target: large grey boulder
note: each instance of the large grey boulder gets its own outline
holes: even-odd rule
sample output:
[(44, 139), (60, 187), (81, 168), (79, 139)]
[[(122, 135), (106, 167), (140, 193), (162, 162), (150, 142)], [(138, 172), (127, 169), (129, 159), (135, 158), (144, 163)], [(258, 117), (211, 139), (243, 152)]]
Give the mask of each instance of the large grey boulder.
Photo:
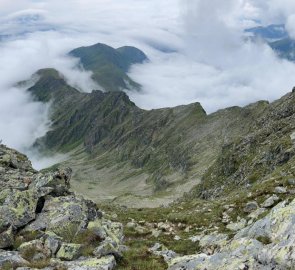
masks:
[[(68, 195), (70, 196), (54, 197), (49, 196), (46, 200), (42, 212), (38, 214), (35, 220), (25, 227), (25, 231), (34, 231), (45, 230), (53, 232), (57, 235), (63, 238), (68, 238), (72, 236), (74, 237), (81, 229), (86, 227), (88, 222), (88, 209), (84, 199), (77, 197), (73, 195)], [(72, 239), (64, 239), (69, 241)]]
[(295, 264), (295, 199), (290, 203), (285, 201), (278, 204), (263, 218), (258, 220), (254, 223), (238, 232), (232, 240), (221, 246), (218, 251), (211, 255), (205, 254), (200, 254), (174, 258), (169, 263), (169, 270), (218, 270), (229, 269), (266, 270), (277, 269), (275, 270), (291, 269)]
[[(70, 185), (71, 169), (62, 169), (45, 173), (37, 172), (33, 170), (30, 163), (26, 157), (0, 144), (0, 248), (12, 248), (18, 246), (17, 251), (8, 251), (0, 250), (0, 268), (30, 270), (36, 261), (45, 262), (49, 265), (42, 270), (52, 270), (62, 268), (84, 270), (112, 270), (116, 264), (116, 258), (120, 258), (123, 238), (123, 227), (121, 223), (110, 221), (104, 218), (95, 203), (75, 194), (70, 191)], [(89, 244), (99, 258), (92, 254), (86, 252)], [(83, 257), (81, 253), (89, 255)]]

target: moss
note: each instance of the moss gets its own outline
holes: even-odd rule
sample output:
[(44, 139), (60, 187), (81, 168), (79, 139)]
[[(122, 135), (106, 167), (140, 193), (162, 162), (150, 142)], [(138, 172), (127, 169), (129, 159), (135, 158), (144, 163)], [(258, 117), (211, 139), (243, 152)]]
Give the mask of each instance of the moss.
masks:
[(272, 242), (270, 238), (266, 236), (260, 236), (255, 239), (265, 245), (271, 244)]
[(10, 262), (5, 262), (1, 267), (2, 270), (10, 270), (14, 269), (12, 263)]

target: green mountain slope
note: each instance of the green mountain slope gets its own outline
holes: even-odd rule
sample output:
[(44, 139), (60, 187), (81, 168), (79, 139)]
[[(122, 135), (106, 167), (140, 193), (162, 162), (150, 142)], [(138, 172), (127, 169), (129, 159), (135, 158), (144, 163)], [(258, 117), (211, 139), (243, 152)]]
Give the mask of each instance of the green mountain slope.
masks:
[(92, 46), (86, 47), (81, 47), (74, 50), (69, 53), (72, 56), (80, 59), (81, 64), (85, 69), (93, 72), (92, 78), (101, 86), (107, 91), (119, 91), (124, 89), (133, 90), (140, 90), (140, 85), (135, 82), (126, 74), (131, 66), (130, 65), (144, 63), (142, 62), (147, 61), (147, 57), (143, 52), (138, 49), (134, 47), (127, 46), (116, 49), (113, 48), (104, 44), (99, 43)]
[(253, 124), (247, 136), (243, 136), (225, 145), (222, 150), (216, 161), (207, 171), (202, 180), (202, 184), (197, 189), (198, 196), (206, 198), (219, 196), (241, 187), (246, 189), (256, 183), (268, 179), (275, 177), (281, 177), (295, 175), (294, 167), (295, 163), (295, 104), (295, 93), (290, 93), (266, 107), (262, 115), (259, 116)]
[[(126, 204), (137, 202), (138, 205), (157, 205), (169, 202), (189, 191), (198, 184), (208, 167), (213, 164), (225, 145), (250, 132), (253, 121), (269, 106), (266, 102), (259, 102), (243, 108), (235, 107), (219, 111), (208, 116), (199, 103), (170, 108), (147, 111), (139, 109), (131, 102), (126, 94), (122, 92), (108, 92), (94, 91), (90, 93), (81, 93), (67, 85), (66, 81), (54, 70), (41, 70), (39, 74), (39, 81), (28, 90), (40, 101), (47, 102), (49, 97), (53, 105), (51, 115), (52, 125), (50, 130), (45, 137), (38, 140), (35, 145), (46, 151), (59, 151), (69, 154), (69, 160), (65, 163), (74, 168), (74, 179), (77, 189), (95, 199), (114, 199), (118, 202)], [(98, 184), (100, 189), (95, 189)]]

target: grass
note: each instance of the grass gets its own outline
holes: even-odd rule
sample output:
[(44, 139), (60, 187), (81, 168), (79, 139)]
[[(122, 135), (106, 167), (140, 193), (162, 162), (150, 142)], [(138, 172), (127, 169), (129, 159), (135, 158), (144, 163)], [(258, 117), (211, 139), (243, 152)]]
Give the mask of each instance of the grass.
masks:
[(33, 240), (39, 239), (43, 234), (43, 232), (37, 231), (28, 231), (26, 232), (22, 232), (15, 237), (14, 245), (14, 249), (18, 249), (19, 246), (24, 243), (29, 242)]
[(165, 264), (164, 260), (158, 257), (152, 255), (148, 250), (147, 242), (143, 242), (135, 241), (130, 239), (127, 244), (129, 244), (130, 249), (127, 251), (123, 253), (123, 258), (118, 264), (118, 268), (116, 269), (125, 270), (162, 270), (167, 269), (167, 265)]

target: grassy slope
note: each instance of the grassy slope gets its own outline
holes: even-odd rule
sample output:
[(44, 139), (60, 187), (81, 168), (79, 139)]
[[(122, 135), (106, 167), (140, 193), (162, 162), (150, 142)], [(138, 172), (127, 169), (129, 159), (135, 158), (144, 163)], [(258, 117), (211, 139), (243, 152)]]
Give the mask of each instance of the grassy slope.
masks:
[(70, 55), (80, 59), (80, 63), (85, 69), (93, 72), (92, 78), (101, 86), (107, 91), (119, 91), (125, 89), (131, 90), (135, 89), (139, 90), (140, 85), (135, 82), (126, 74), (132, 64), (137, 64), (142, 63), (147, 60), (146, 56), (143, 52), (136, 48), (128, 46), (123, 47), (116, 49), (106, 45), (98, 43), (92, 46), (78, 48), (70, 52)]
[(237, 188), (250, 186), (262, 180), (274, 171), (286, 165), (295, 155), (294, 141), (292, 141), (291, 136), (295, 131), (295, 97), (294, 93), (290, 93), (266, 107), (263, 113), (256, 120), (253, 124), (249, 133), (245, 136), (238, 138), (234, 141), (224, 146), (221, 153), (214, 164), (208, 169), (202, 180), (202, 184), (197, 189), (197, 195), (201, 196), (205, 198), (209, 197), (213, 197)]

